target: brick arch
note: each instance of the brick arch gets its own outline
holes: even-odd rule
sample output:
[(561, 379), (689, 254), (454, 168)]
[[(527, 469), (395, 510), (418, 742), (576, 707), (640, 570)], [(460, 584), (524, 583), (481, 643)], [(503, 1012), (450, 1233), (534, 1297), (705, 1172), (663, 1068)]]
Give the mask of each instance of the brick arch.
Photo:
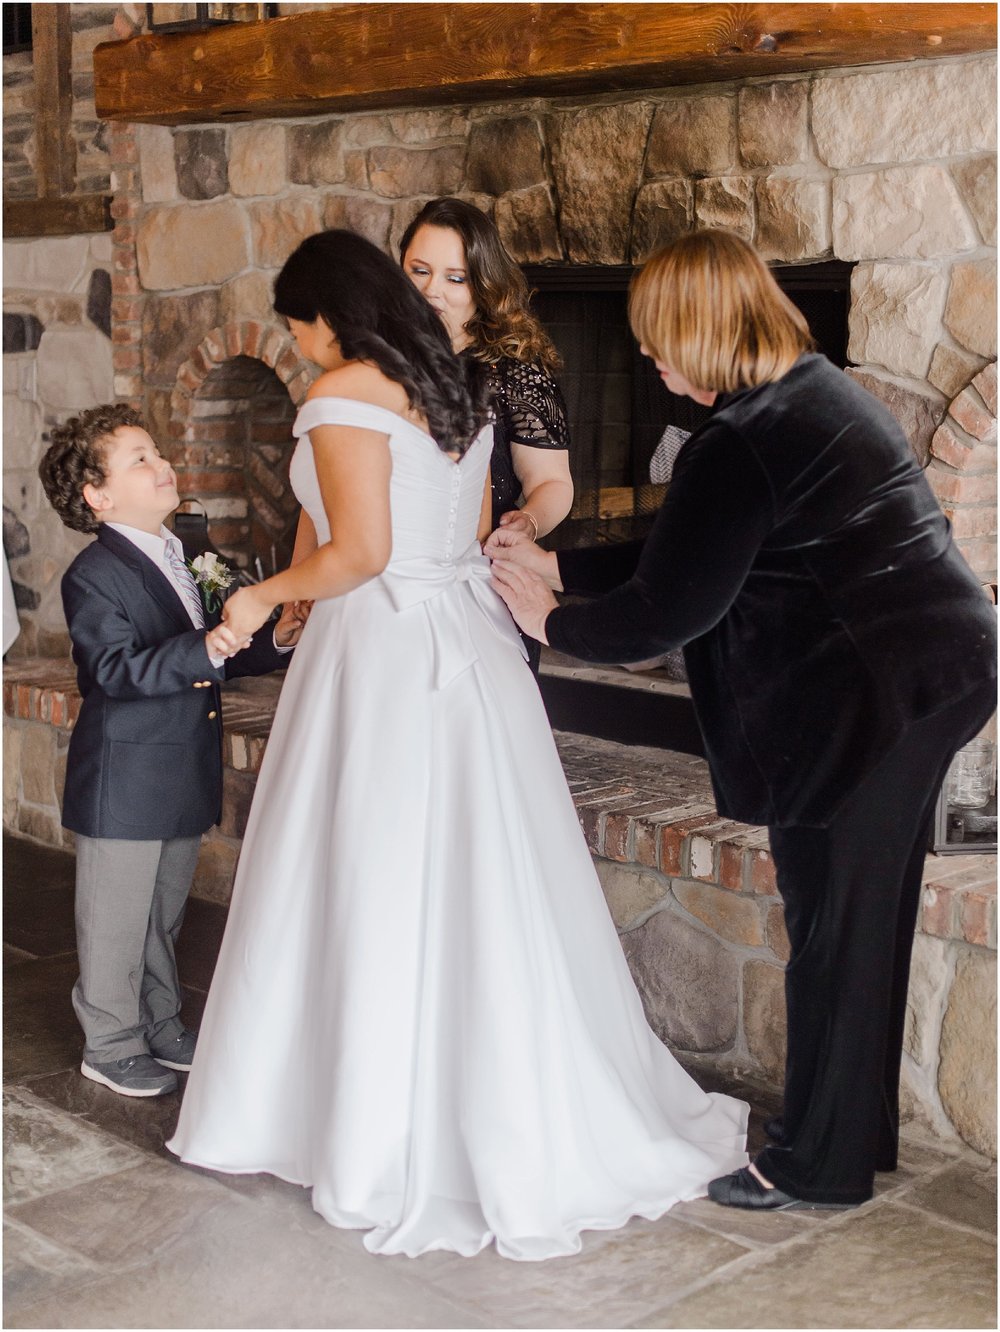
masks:
[(984, 582), (995, 582), (997, 575), (996, 548), (997, 516), (996, 493), (997, 471), (997, 366), (995, 362), (985, 367), (952, 399), (944, 420), (932, 438), (926, 475), (944, 511), (952, 523), (955, 540), (974, 571)]
[(252, 568), (258, 557), (266, 574), (286, 566), (290, 559), (299, 509), (288, 482), (288, 466), (293, 446), (292, 422), (316, 371), (301, 358), (288, 331), (248, 320), (230, 322), (210, 331), (179, 370), (170, 402), (169, 437), (181, 495), (200, 500), (208, 514), (210, 535), (225, 556), (240, 567)]
[(271, 369), (284, 384), (294, 405), (301, 406), (316, 371), (299, 355), (294, 340), (286, 330), (274, 325), (269, 326), (253, 320), (231, 321), (212, 330), (204, 337), (189, 359), (180, 366), (170, 402), (171, 434), (182, 439), (189, 425), (192, 401), (211, 373), (236, 356), (246, 356), (260, 361)]

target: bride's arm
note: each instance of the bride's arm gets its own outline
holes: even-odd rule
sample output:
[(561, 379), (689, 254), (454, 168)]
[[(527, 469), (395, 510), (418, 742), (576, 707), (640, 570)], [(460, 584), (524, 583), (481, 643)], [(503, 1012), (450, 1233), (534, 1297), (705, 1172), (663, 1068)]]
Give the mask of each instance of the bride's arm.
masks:
[(301, 538), (303, 550), (308, 536), (300, 523), (292, 566), (257, 585), (241, 589), (227, 600), (224, 612), (225, 624), (240, 638), (247, 638), (268, 618), (276, 604), (330, 598), (345, 594), (380, 574), (391, 556), (391, 520), (389, 498), (391, 456), (386, 433), (350, 426), (322, 425), (309, 431), (323, 504), (330, 524), (331, 540), (315, 548), (297, 563)]
[(303, 508), (300, 512), (292, 555), (290, 560), (289, 567), (293, 567), (300, 563), (318, 548), (318, 540), (314, 524), (306, 511)]
[(477, 540), (481, 543), (487, 539), (492, 529), (492, 491), (491, 478), (492, 474), (491, 467), (487, 467), (487, 472), (479, 522), (477, 532)]

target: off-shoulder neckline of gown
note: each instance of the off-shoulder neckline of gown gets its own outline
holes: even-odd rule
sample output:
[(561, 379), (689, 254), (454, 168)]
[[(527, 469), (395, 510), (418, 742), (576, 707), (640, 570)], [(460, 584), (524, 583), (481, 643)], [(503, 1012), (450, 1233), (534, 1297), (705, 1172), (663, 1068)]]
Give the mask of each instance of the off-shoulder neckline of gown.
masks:
[(389, 417), (407, 427), (431, 443), (436, 453), (448, 464), (458, 467), (469, 454), (482, 434), (484, 427), (478, 432), (474, 440), (460, 457), (454, 458), (440, 448), (432, 435), (401, 414), (379, 405), (337, 395), (322, 395), (308, 399), (299, 410), (304, 411), (311, 404), (325, 401), (342, 403), (374, 411)]

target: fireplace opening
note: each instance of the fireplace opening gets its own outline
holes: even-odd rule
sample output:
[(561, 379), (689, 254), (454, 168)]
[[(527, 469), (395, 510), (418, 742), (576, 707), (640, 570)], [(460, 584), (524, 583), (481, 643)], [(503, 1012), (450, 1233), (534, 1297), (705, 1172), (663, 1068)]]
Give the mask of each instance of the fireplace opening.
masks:
[[(564, 361), (558, 378), (567, 402), (571, 436), (570, 462), (575, 488), (574, 508), (554, 534), (552, 543), (564, 547), (586, 546), (645, 537), (665, 493), (663, 464), (681, 438), (701, 425), (710, 409), (668, 392), (650, 360), (640, 354), (627, 320), (627, 288), (636, 269), (628, 266), (593, 268), (566, 266), (526, 266), (524, 272), (534, 293), (532, 305)], [(804, 313), (820, 349), (838, 366), (846, 366), (851, 263), (833, 261), (810, 265), (772, 267), (782, 289)], [(668, 426), (676, 428), (652, 469), (651, 464)]]
[(263, 361), (239, 354), (212, 370), (192, 398), (184, 435), (183, 461), (176, 466), (180, 495), (201, 501), (207, 514), (212, 541), (226, 559), (255, 579), (288, 567), (294, 543), (299, 508), (288, 481), (288, 468), (294, 443), (291, 429), (296, 412), (285, 385)]
[[(570, 515), (543, 544), (551, 548), (586, 547), (645, 537), (666, 492), (673, 457), (686, 436), (706, 420), (711, 410), (665, 388), (650, 360), (641, 355), (627, 320), (627, 289), (635, 269), (628, 267), (530, 266), (523, 270), (534, 293), (532, 305), (562, 357), (563, 367), (557, 376), (566, 398), (571, 434), (570, 463), (576, 497)], [(540, 688), (553, 727), (631, 744), (651, 744), (697, 755), (703, 750), (687, 687), (680, 650), (637, 668), (595, 668), (544, 650)], [(771, 266), (778, 283), (806, 317), (819, 350), (842, 368), (847, 364), (851, 263), (832, 261), (814, 264)]]

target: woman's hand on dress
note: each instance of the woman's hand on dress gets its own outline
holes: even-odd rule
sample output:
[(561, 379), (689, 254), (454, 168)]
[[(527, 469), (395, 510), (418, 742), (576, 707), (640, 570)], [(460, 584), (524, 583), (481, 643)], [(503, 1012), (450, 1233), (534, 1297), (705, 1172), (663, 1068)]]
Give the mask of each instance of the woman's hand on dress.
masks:
[(544, 580), (548, 587), (558, 591), (563, 590), (559, 572), (557, 555), (553, 552), (546, 552), (519, 532), (503, 527), (495, 529), (484, 545), (484, 554), (492, 560), (498, 559), (521, 566)]
[(498, 530), (502, 528), (506, 532), (517, 533), (521, 535), (529, 542), (534, 542), (538, 535), (538, 522), (530, 512), (526, 510), (515, 509), (500, 516)]
[(238, 590), (227, 599), (223, 608), (223, 624), (238, 640), (248, 640), (267, 621), (275, 606), (261, 597), (259, 586), (247, 586)]
[(528, 569), (505, 559), (493, 559), (491, 583), (505, 602), (519, 628), (526, 634), (544, 644), (548, 642), (545, 632), (545, 624), (548, 614), (559, 605), (553, 593), (542, 578)]

